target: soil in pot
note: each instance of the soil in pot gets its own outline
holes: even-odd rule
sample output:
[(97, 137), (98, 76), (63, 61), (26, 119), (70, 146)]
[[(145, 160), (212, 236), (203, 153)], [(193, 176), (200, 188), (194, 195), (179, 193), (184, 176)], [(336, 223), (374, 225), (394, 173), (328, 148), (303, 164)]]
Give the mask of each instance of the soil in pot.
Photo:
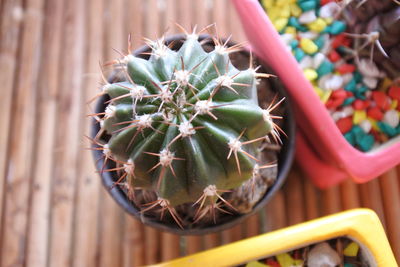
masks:
[[(216, 209), (202, 211), (199, 216), (198, 207), (199, 203), (186, 203), (176, 206), (172, 209), (168, 206), (162, 204), (156, 193), (152, 190), (137, 188), (131, 188), (126, 173), (126, 162), (104, 160), (104, 144), (110, 139), (110, 135), (99, 130), (101, 125), (97, 124), (93, 132), (93, 138), (98, 147), (95, 154), (104, 183), (114, 198), (130, 213), (139, 218), (146, 224), (177, 233), (182, 234), (198, 234), (221, 230), (231, 226), (248, 216), (264, 204), (281, 185), (289, 169), (293, 155), (294, 126), (287, 100), (283, 104), (277, 105), (274, 109), (274, 115), (283, 117), (284, 119), (276, 120), (277, 127), (282, 128), (289, 137), (280, 136), (276, 133), (270, 136), (272, 142), (262, 142), (259, 148), (262, 152), (262, 161), (271, 163), (278, 162), (278, 166), (270, 166), (261, 170), (261, 175), (256, 179), (228, 192), (220, 192), (221, 199), (216, 203)], [(257, 87), (259, 98), (259, 105), (265, 109), (272, 106), (285, 96), (283, 88), (276, 79), (261, 79)], [(243, 51), (229, 54), (234, 66), (241, 70), (249, 67), (250, 55)], [(110, 99), (104, 94), (99, 100), (96, 112), (101, 122), (107, 104)], [(118, 66), (109, 80), (109, 83), (126, 81), (126, 72)], [(175, 51), (182, 46), (182, 35), (165, 42)], [(204, 36), (200, 37), (204, 51), (210, 51), (214, 49), (214, 44), (211, 39)], [(134, 53), (148, 59), (149, 48), (145, 46)], [(267, 69), (259, 68), (262, 72), (269, 73)], [(228, 46), (233, 46), (229, 42)]]
[(400, 67), (399, 63), (400, 55), (400, 7), (397, 1), (388, 0), (382, 1), (378, 0), (328, 1), (299, 1), (295, 3), (282, 1), (272, 1), (266, 0), (261, 2), (274, 25), (281, 35), (283, 40), (298, 62), (300, 67), (331, 115), (337, 126), (348, 142), (356, 148), (365, 152), (380, 148), (391, 139), (393, 143), (399, 139), (400, 129), (399, 119), (400, 109)]

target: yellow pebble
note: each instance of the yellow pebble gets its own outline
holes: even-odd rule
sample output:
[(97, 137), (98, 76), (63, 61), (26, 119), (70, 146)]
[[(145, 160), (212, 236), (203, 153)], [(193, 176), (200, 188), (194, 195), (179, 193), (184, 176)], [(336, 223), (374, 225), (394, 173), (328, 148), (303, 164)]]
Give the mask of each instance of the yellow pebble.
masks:
[(286, 18), (279, 18), (275, 20), (274, 19), (273, 24), (277, 30), (278, 31), (280, 31), (284, 29), (288, 22), (288, 19)]
[(296, 1), (297, 0), (292, 1), (294, 0), (276, 0), (275, 3), (276, 6), (282, 7), (287, 6), (292, 3), (295, 3)]
[(307, 68), (303, 70), (303, 72), (308, 81), (314, 81), (318, 76), (317, 72), (313, 69), (309, 68)]
[(310, 39), (306, 38), (302, 38), (300, 42), (300, 46), (302, 50), (308, 54), (312, 54), (318, 51), (318, 46)]
[(325, 18), (323, 19), (327, 25), (329, 25), (335, 20), (332, 18)]
[(286, 18), (290, 18), (290, 14), (291, 14), (290, 10), (290, 6), (287, 4), (281, 7), (281, 12), (280, 17)]
[(382, 81), (379, 86), (379, 90), (386, 91), (393, 83), (394, 82), (390, 79), (386, 77), (382, 80)]
[(293, 4), (291, 4), (290, 7), (291, 15), (295, 17), (299, 17), (302, 13), (302, 11), (300, 7), (295, 3)]
[(313, 86), (316, 93), (320, 99), (322, 98), (324, 94), (324, 90), (323, 90), (317, 86), (313, 85), (315, 86)]
[(274, 4), (274, 0), (262, 0), (262, 5), (267, 9), (271, 8)]
[(284, 253), (276, 256), (277, 259), (280, 265), (280, 266), (285, 267), (289, 267), (294, 265), (294, 260), (288, 253)]
[(320, 98), (323, 103), (325, 104), (328, 100), (332, 93), (332, 90), (324, 90), (324, 92), (321, 98)]
[(285, 33), (290, 34), (292, 34), (294, 37), (297, 33), (296, 28), (291, 26), (288, 26), (287, 28), (286, 26)]
[(345, 256), (352, 257), (356, 257), (358, 253), (359, 249), (359, 245), (355, 242), (351, 242), (344, 250), (343, 253)]
[(280, 16), (280, 7), (272, 6), (273, 7), (269, 8), (267, 12), (269, 17), (271, 20), (272, 21), (273, 21), (279, 18)]
[(359, 124), (359, 123), (367, 118), (367, 115), (365, 110), (355, 110), (353, 116), (353, 124)]
[(308, 24), (309, 29), (316, 32), (322, 32), (325, 28), (327, 25), (325, 21), (321, 18), (317, 18), (316, 20), (311, 23)]
[(373, 129), (377, 131), (380, 131), (380, 129), (377, 123), (377, 121), (371, 118), (367, 118), (368, 120), (371, 124)]
[(269, 267), (269, 265), (267, 265), (258, 261), (252, 261), (248, 263), (247, 262), (246, 267)]
[(398, 105), (398, 100), (394, 99), (393, 101), (392, 99), (391, 105), (391, 109), (396, 109)]

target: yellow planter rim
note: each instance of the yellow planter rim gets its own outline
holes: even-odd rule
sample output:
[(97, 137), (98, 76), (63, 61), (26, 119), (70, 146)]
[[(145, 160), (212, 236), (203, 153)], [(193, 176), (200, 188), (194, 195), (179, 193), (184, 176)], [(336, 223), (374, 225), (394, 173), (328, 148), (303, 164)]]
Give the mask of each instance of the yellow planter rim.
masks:
[(342, 236), (348, 237), (357, 241), (369, 251), (373, 261), (380, 267), (394, 267), (398, 266), (388, 241), (381, 223), (375, 212), (369, 209), (362, 208), (347, 211), (324, 217), (285, 228), (216, 248), (167, 262), (158, 264), (152, 266), (167, 267), (191, 267), (232, 266), (242, 264), (250, 261), (285, 252), (311, 244)]

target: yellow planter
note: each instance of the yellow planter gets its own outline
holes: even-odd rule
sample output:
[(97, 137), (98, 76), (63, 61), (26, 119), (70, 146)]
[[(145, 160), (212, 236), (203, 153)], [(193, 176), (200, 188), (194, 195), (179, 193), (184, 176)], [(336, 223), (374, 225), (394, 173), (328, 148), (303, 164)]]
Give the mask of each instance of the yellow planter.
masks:
[(188, 267), (232, 266), (247, 263), (247, 262), (286, 252), (315, 243), (343, 236), (345, 236), (356, 241), (360, 244), (361, 248), (367, 251), (367, 257), (373, 266), (386, 267), (394, 267), (398, 266), (385, 234), (384, 230), (377, 215), (372, 210), (366, 209), (354, 209), (296, 225), (220, 247), (153, 266), (166, 267), (166, 266), (181, 267)]

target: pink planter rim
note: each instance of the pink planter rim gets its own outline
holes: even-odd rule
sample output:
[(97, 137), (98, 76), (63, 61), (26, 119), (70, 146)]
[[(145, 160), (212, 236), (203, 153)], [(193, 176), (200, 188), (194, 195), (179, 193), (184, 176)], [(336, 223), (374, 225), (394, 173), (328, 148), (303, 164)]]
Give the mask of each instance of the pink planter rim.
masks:
[[(259, 57), (268, 62), (286, 86), (292, 98), (296, 108), (304, 117), (298, 117), (298, 124), (304, 133), (308, 133), (306, 137), (313, 145), (320, 155), (325, 155), (330, 162), (328, 164), (335, 166), (336, 165), (339, 172), (345, 172), (352, 176), (355, 181), (360, 183), (368, 181), (376, 177), (400, 163), (400, 137), (396, 137), (386, 144), (375, 150), (365, 153), (358, 150), (348, 143), (339, 130), (325, 107), (316, 94), (310, 82), (304, 77), (303, 73), (294, 57), (286, 48), (258, 0), (232, 0), (237, 10), (248, 38), (254, 51)], [(310, 125), (314, 133), (309, 134), (305, 124)], [(317, 145), (314, 140), (318, 141)]]

